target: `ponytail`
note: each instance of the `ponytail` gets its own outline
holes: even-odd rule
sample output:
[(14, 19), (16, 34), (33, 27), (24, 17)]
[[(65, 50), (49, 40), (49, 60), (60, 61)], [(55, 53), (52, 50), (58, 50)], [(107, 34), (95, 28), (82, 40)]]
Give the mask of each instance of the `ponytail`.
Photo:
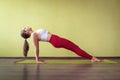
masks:
[(28, 57), (27, 56), (29, 49), (29, 45), (27, 41), (27, 39), (25, 39), (23, 47), (23, 53), (24, 57)]
[(26, 57), (27, 57), (27, 56), (29, 49), (29, 45), (27, 41), (27, 37), (28, 39), (31, 35), (25, 32), (27, 31), (23, 30), (25, 29), (21, 30), (21, 35), (25, 40), (24, 39), (23, 51), (23, 56)]

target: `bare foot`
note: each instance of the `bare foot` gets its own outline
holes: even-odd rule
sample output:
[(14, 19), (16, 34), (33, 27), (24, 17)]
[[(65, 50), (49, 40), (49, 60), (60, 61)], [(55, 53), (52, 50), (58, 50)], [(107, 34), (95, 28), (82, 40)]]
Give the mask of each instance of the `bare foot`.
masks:
[(103, 61), (99, 59), (95, 57), (94, 56), (91, 60), (91, 62), (100, 62)]

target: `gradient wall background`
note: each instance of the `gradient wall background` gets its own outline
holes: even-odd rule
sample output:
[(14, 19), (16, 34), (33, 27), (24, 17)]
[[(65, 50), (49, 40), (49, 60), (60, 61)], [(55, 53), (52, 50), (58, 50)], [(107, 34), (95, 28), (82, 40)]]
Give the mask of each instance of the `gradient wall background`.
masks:
[[(26, 26), (30, 26), (35, 30), (40, 28), (44, 28), (50, 31), (51, 32), (67, 38), (71, 40), (77, 44), (83, 49), (89, 53), (95, 56), (103, 56), (107, 57), (116, 56), (116, 57), (120, 56), (120, 0), (0, 0), (0, 57), (19, 57), (23, 56), (22, 53), (23, 40), (20, 35), (20, 29)], [(76, 56), (77, 58), (77, 55), (73, 54), (73, 52), (63, 49), (57, 49), (53, 47), (48, 43), (44, 42), (40, 42), (40, 56), (45, 57), (61, 57), (65, 56), (70, 57)], [(28, 39), (30, 46), (29, 56), (34, 56), (34, 49), (32, 44), (31, 39)]]

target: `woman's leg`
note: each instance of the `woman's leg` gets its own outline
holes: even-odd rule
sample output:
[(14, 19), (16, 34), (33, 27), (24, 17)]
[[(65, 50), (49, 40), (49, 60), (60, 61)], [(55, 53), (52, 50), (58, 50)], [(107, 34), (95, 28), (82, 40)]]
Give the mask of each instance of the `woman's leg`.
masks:
[(72, 42), (64, 38), (62, 38), (56, 35), (52, 35), (52, 36), (49, 42), (55, 47), (58, 48), (64, 48), (70, 50), (74, 52), (78, 55), (86, 58), (91, 59), (94, 57), (92, 56), (86, 52), (79, 48), (79, 46), (78, 46)]

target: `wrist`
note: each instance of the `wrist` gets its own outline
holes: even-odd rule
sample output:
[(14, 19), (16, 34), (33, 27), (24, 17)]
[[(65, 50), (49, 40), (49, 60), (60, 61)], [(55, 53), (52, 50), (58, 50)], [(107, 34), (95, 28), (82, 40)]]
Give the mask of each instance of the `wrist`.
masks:
[(36, 61), (39, 61), (39, 58), (36, 58)]

